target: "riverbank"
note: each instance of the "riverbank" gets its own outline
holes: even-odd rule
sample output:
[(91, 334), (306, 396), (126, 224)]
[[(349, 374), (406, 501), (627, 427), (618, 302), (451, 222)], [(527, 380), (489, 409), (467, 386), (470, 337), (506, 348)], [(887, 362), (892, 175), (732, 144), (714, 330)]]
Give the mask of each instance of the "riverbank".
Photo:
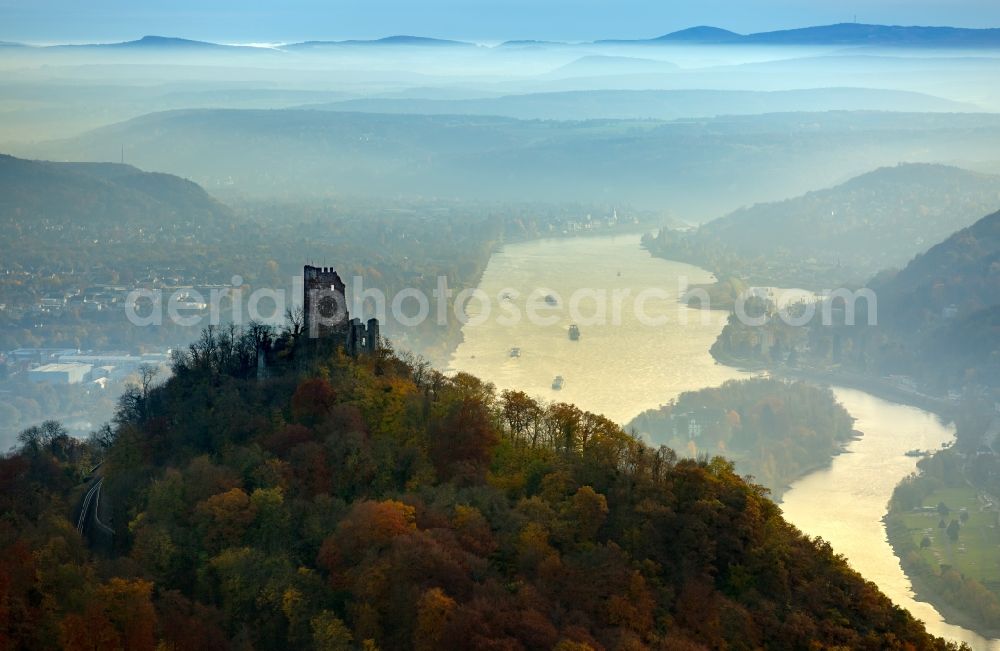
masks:
[(1000, 627), (992, 627), (971, 616), (962, 608), (954, 604), (942, 594), (938, 584), (945, 579), (934, 573), (933, 568), (918, 560), (914, 561), (911, 555), (919, 553), (913, 547), (909, 529), (891, 511), (882, 518), (888, 542), (911, 584), (915, 600), (931, 604), (947, 622), (973, 631), (986, 638), (995, 639), (1000, 638)]
[(777, 491), (772, 491), (770, 496), (773, 501), (779, 505), (783, 503), (783, 497), (791, 488), (796, 482), (813, 473), (824, 470), (829, 469), (837, 458), (842, 455), (850, 453), (849, 448), (851, 444), (863, 438), (865, 434), (861, 431), (854, 429), (850, 437), (839, 445), (839, 449), (833, 452), (826, 461), (814, 464), (804, 469), (788, 480), (787, 484)]
[[(881, 518), (882, 529), (887, 543), (910, 585), (914, 601), (925, 603), (932, 607), (946, 624), (966, 629), (989, 640), (1000, 639), (1000, 629), (985, 624), (943, 595), (939, 585), (944, 579), (934, 573), (934, 569), (917, 559), (915, 563), (911, 553), (919, 551), (913, 548), (909, 531), (906, 526), (893, 520), (893, 512), (887, 511)], [(880, 378), (841, 371), (821, 371), (813, 369), (769, 368), (765, 365), (734, 359), (721, 359), (716, 355), (718, 363), (750, 372), (766, 372), (775, 377), (791, 380), (800, 380), (827, 386), (834, 385), (864, 392), (886, 401), (919, 409), (935, 415), (943, 423), (951, 422), (955, 416), (957, 407), (945, 399), (904, 390)]]
[(782, 368), (775, 372), (776, 376), (848, 387), (863, 391), (889, 401), (914, 407), (933, 413), (946, 422), (950, 422), (954, 418), (956, 406), (946, 399), (903, 389), (883, 379), (850, 372), (834, 371), (829, 372), (804, 369), (790, 369)]
[(749, 360), (712, 354), (714, 358), (721, 364), (750, 373), (765, 372), (775, 377), (792, 380), (801, 380), (826, 386), (835, 385), (863, 391), (888, 401), (918, 408), (935, 414), (945, 422), (953, 421), (957, 408), (955, 404), (944, 398), (907, 390), (878, 377), (840, 370), (823, 370), (782, 366), (774, 367)]
[(720, 455), (733, 461), (737, 472), (769, 490), (773, 500), (779, 501), (792, 484), (807, 475), (830, 466), (833, 460), (845, 452), (862, 435), (854, 427), (854, 419), (838, 401), (831, 390), (806, 382), (787, 382), (773, 378), (745, 378), (681, 394), (674, 402), (642, 412), (625, 427), (644, 439), (666, 445), (689, 457)]

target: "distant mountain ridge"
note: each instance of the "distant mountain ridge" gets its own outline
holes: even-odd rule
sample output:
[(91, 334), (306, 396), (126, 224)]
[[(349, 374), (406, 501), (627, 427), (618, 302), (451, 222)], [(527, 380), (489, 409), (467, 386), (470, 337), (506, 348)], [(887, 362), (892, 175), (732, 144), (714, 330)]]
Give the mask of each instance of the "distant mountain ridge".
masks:
[(723, 43), (734, 42), (744, 38), (743, 35), (727, 30), (715, 27), (707, 26), (698, 26), (671, 33), (654, 39), (658, 41), (695, 42), (714, 43)]
[[(237, 44), (227, 44), (160, 35), (147, 35), (138, 39), (118, 42), (60, 44), (41, 46), (34, 48), (44, 50), (71, 49), (137, 49), (160, 50), (242, 50), (273, 51), (277, 48)], [(330, 47), (375, 46), (460, 47), (476, 47), (475, 44), (461, 41), (406, 35), (393, 35), (377, 39), (319, 40), (284, 44), (280, 49), (291, 50), (303, 50)], [(21, 43), (0, 41), (0, 47), (28, 47)]]
[(396, 35), (375, 39), (368, 40), (360, 39), (341, 40), (327, 41), (309, 41), (284, 45), (283, 49), (289, 50), (312, 49), (326, 47), (365, 46), (400, 46), (433, 47), (477, 47), (472, 43), (454, 40), (406, 35)]
[[(592, 44), (796, 45), (892, 46), (911, 47), (993, 48), (1000, 47), (1000, 28), (962, 28), (943, 26), (908, 26), (853, 23), (834, 24), (746, 34), (742, 34), (713, 26), (695, 26), (651, 38), (627, 39), (596, 39)], [(318, 40), (285, 44), (281, 49), (298, 50), (328, 47), (373, 46), (442, 47), (482, 47), (474, 43), (465, 41), (409, 35), (393, 35), (375, 39)], [(165, 36), (145, 36), (137, 40), (123, 42), (48, 46), (52, 47), (101, 48), (227, 48), (246, 47)], [(553, 41), (512, 39), (494, 47), (527, 47), (568, 46), (573, 44)], [(0, 46), (15, 46), (21, 44), (4, 42)]]
[(743, 41), (754, 43), (809, 45), (813, 44), (836, 45), (900, 45), (907, 46), (922, 45), (935, 47), (950, 46), (1000, 46), (1000, 28), (978, 29), (946, 27), (892, 26), (851, 23), (842, 23), (828, 26), (819, 26), (746, 35)]
[[(858, 88), (816, 88), (781, 91), (685, 90), (597, 90), (545, 92), (472, 99), (376, 98), (355, 99), (303, 106), (310, 109), (396, 114), (500, 116), (521, 119), (572, 120), (613, 119), (673, 119), (809, 111), (856, 111), (974, 112), (976, 107), (916, 92)], [(584, 57), (599, 60), (596, 64), (586, 61), (579, 65), (564, 66), (546, 75), (553, 78), (574, 77), (590, 72), (597, 75), (603, 66), (615, 67), (631, 60), (625, 57)], [(663, 68), (664, 74), (669, 74), (670, 68)]]
[(107, 43), (57, 45), (49, 47), (61, 48), (142, 49), (192, 49), (203, 50), (224, 49), (238, 46), (230, 46), (210, 42), (163, 36), (147, 35), (139, 39), (130, 41)]
[(1000, 47), (1000, 28), (968, 28), (878, 25), (855, 23), (838, 24), (745, 34), (735, 32), (712, 26), (697, 26), (646, 39), (606, 39), (595, 43), (630, 44), (773, 45), (791, 45), (804, 46), (813, 45), (955, 47)]
[(925, 160), (975, 160), (994, 155), (1000, 128), (1000, 116), (982, 114), (858, 112), (788, 113), (677, 121), (549, 121), (450, 115), (397, 115), (293, 109), (271, 110), (211, 110), (159, 112), (92, 131), (75, 138), (18, 149), (19, 154), (58, 160), (118, 160), (123, 142), (128, 160), (142, 168), (183, 175), (211, 190), (246, 192), (253, 196), (347, 192), (357, 195), (435, 195), (464, 198), (506, 198), (514, 186), (521, 201), (628, 200), (636, 207), (665, 206), (680, 218), (699, 222), (742, 206), (827, 186), (831, 178), (847, 178), (861, 171), (894, 164), (915, 154), (914, 129), (919, 129), (920, 157)]
[(1000, 28), (979, 29), (947, 27), (897, 26), (854, 23), (837, 24), (746, 34), (740, 34), (715, 27), (703, 26), (682, 30), (651, 39), (645, 42), (660, 43), (681, 42), (685, 43), (759, 45), (816, 45), (938, 47), (1000, 47)]

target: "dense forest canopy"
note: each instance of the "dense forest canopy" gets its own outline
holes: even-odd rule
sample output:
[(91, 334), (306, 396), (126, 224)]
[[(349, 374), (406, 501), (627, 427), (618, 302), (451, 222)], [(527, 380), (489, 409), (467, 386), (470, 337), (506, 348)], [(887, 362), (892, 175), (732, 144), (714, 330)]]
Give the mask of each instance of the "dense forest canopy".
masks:
[[(23, 449), (0, 460), (4, 518), (0, 524), (0, 587), (5, 608), (0, 637), (5, 648), (153, 647), (160, 641), (177, 648), (458, 649), (627, 649), (770, 648), (947, 649), (855, 572), (820, 539), (810, 540), (786, 523), (764, 489), (739, 479), (728, 461), (679, 459), (668, 448), (649, 448), (606, 419), (565, 404), (541, 404), (518, 392), (501, 392), (470, 375), (443, 376), (417, 360), (383, 352), (356, 360), (288, 331), (276, 339), (276, 356), (267, 377), (257, 377), (253, 343), (265, 330), (208, 332), (176, 360), (170, 381), (134, 387), (123, 397), (115, 425), (84, 444), (67, 438), (55, 424), (22, 435)], [(103, 457), (95, 478), (104, 484), (97, 516), (114, 528), (113, 541), (90, 528), (91, 550), (67, 519), (84, 488), (78, 484)]]

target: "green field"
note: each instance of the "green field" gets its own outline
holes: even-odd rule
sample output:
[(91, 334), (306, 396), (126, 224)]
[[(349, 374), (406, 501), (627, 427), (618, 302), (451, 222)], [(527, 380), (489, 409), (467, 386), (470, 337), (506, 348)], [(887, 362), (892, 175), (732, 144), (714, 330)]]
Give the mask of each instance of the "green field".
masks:
[(935, 508), (942, 501), (951, 509), (945, 523), (958, 518), (960, 509), (966, 508), (970, 518), (962, 526), (957, 543), (953, 543), (948, 537), (945, 529), (939, 528), (940, 516), (936, 511), (932, 513), (906, 512), (901, 515), (916, 548), (920, 549), (921, 542), (926, 535), (931, 539), (931, 547), (919, 550), (923, 558), (935, 568), (943, 564), (950, 565), (968, 577), (974, 578), (996, 594), (1000, 594), (1000, 528), (996, 527), (997, 517), (993, 510), (981, 510), (981, 504), (974, 489), (970, 487), (943, 488), (926, 497), (922, 505)]

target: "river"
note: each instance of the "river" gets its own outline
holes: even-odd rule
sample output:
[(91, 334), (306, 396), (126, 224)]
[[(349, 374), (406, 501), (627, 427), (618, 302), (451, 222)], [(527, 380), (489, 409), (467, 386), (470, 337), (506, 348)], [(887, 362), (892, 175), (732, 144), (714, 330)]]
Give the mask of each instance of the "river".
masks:
[[(716, 363), (707, 352), (725, 323), (725, 313), (691, 310), (676, 301), (688, 285), (710, 282), (711, 274), (691, 265), (657, 259), (640, 249), (637, 234), (544, 240), (508, 245), (492, 257), (478, 287), (489, 301), (471, 301), (467, 312), (474, 321), (463, 328), (464, 340), (451, 359), (450, 370), (468, 372), (493, 382), (499, 389), (516, 388), (541, 399), (567, 401), (625, 424), (640, 412), (663, 404), (683, 392), (712, 386), (747, 375)], [(890, 546), (881, 519), (894, 486), (915, 468), (915, 459), (903, 455), (909, 448), (933, 449), (954, 438), (954, 432), (926, 411), (888, 402), (859, 391), (835, 387), (837, 397), (857, 420), (856, 427), (865, 434), (827, 467), (796, 481), (784, 495), (783, 510), (787, 519), (809, 535), (822, 536), (862, 574), (877, 584), (891, 599), (924, 621), (932, 634), (969, 643), (975, 649), (1000, 650), (1000, 640), (989, 641), (964, 628), (946, 623), (930, 604), (915, 601), (912, 588)], [(528, 317), (528, 304), (533, 302), (549, 324)], [(566, 331), (571, 322), (580, 325), (580, 341), (571, 341)], [(615, 316), (614, 295), (628, 292)], [(561, 391), (551, 388), (556, 375), (566, 380)], [(653, 289), (660, 291), (647, 300), (632, 300)], [(512, 358), (510, 349), (518, 347), (520, 355)], [(541, 297), (552, 296), (548, 305)]]
[(954, 429), (940, 423), (936, 416), (920, 409), (889, 402), (860, 391), (835, 387), (834, 394), (856, 420), (855, 427), (865, 435), (849, 445), (847, 453), (837, 456), (829, 468), (818, 470), (795, 482), (783, 496), (782, 508), (787, 519), (809, 535), (820, 536), (829, 542), (837, 552), (846, 556), (854, 569), (873, 582), (897, 604), (925, 622), (929, 631), (938, 636), (966, 642), (975, 649), (1000, 650), (1000, 640), (988, 640), (967, 629), (947, 623), (930, 603), (915, 601), (911, 583), (891, 548), (882, 521), (888, 500), (899, 481), (915, 470), (917, 459), (904, 455), (910, 449), (935, 449), (954, 439)]
[[(489, 380), (502, 389), (515, 388), (543, 399), (565, 401), (624, 423), (646, 409), (660, 405), (689, 389), (716, 385), (744, 374), (715, 362), (707, 352), (724, 325), (726, 314), (690, 309), (678, 303), (678, 297), (691, 284), (711, 282), (712, 274), (691, 265), (655, 259), (639, 248), (639, 235), (530, 241), (507, 246), (492, 257), (478, 287), (493, 301), (490, 316), (484, 323), (463, 327), (464, 340), (452, 357), (450, 370), (461, 370)], [(538, 289), (536, 300), (551, 324), (539, 325), (528, 319), (528, 297)], [(523, 316), (515, 323), (500, 323), (502, 306), (517, 309)], [(615, 326), (613, 293), (628, 290), (629, 296), (620, 301), (620, 318)], [(582, 290), (590, 296), (579, 295), (578, 319), (570, 314), (573, 293)], [(471, 318), (482, 317), (486, 310), (474, 300), (467, 311)], [(582, 334), (579, 341), (570, 341), (566, 328), (576, 322)], [(594, 323), (602, 313), (594, 296), (606, 295), (603, 325)], [(550, 388), (556, 375), (566, 379), (562, 391)], [(541, 298), (551, 294), (559, 303), (548, 307)], [(632, 300), (657, 289), (661, 293), (646, 300)], [(504, 292), (521, 295), (508, 301), (502, 298)], [(510, 357), (510, 348), (520, 348), (520, 357)]]

